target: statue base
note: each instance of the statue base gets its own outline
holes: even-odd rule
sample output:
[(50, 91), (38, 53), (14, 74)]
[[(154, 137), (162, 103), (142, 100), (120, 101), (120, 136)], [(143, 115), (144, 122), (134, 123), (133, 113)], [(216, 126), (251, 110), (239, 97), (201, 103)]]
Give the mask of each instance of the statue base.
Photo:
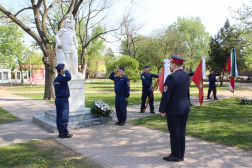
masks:
[[(86, 127), (94, 125), (103, 124), (112, 121), (112, 116), (107, 117), (103, 118), (100, 118), (97, 116), (92, 115), (89, 108), (86, 108), (84, 111), (76, 112), (69, 113), (69, 119), (68, 126), (68, 130)], [(33, 122), (34, 122), (52, 132), (58, 132), (56, 124), (56, 110), (46, 110), (43, 115), (34, 115), (33, 118)]]
[[(106, 123), (110, 121), (112, 121), (112, 116), (111, 116), (104, 118), (100, 118), (91, 114), (90, 109), (85, 107), (85, 76), (83, 75), (72, 75), (72, 80), (68, 82), (70, 92), (69, 103), (69, 115), (68, 130), (74, 129), (81, 128), (94, 125)], [(44, 127), (49, 130), (53, 132), (58, 132), (56, 124), (56, 110), (47, 110), (41, 115), (34, 115), (33, 118), (33, 122), (37, 123), (39, 125)]]

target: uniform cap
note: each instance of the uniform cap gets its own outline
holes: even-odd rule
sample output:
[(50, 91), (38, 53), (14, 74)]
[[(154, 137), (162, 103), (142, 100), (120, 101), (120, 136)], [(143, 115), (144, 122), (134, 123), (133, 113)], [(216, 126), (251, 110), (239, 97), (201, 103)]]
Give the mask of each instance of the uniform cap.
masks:
[(119, 69), (123, 70), (124, 71), (126, 70), (122, 67), (119, 67)]
[(212, 67), (210, 71), (214, 71), (214, 69)]
[(149, 68), (149, 65), (148, 65), (143, 68)]
[(186, 60), (177, 56), (172, 55), (171, 58), (173, 59), (172, 63), (173, 62), (183, 63), (183, 61), (187, 61)]
[(66, 66), (63, 64), (58, 64), (56, 67), (56, 69), (62, 69)]

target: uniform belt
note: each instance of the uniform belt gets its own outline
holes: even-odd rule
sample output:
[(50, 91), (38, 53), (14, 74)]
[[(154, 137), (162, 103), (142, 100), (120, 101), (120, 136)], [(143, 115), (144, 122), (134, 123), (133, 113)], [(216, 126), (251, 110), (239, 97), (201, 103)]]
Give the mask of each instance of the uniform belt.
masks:
[(126, 96), (123, 94), (116, 94), (116, 96)]
[(55, 98), (67, 99), (69, 98), (67, 97), (57, 97)]

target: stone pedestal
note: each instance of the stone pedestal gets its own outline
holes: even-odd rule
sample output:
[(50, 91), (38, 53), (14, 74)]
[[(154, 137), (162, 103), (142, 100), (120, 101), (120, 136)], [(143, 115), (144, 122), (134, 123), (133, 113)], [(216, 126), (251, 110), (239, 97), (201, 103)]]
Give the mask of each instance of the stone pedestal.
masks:
[(83, 111), (85, 110), (85, 82), (84, 75), (80, 76), (74, 75), (72, 76), (72, 80), (68, 82), (70, 92), (69, 103), (69, 112), (71, 113)]
[[(100, 118), (91, 114), (90, 109), (85, 107), (85, 81), (84, 76), (80, 75), (72, 75), (72, 80), (68, 82), (70, 92), (69, 103), (69, 117), (68, 130), (85, 127), (99, 124), (106, 123), (112, 120), (112, 116), (111, 116), (104, 118)], [(53, 110), (48, 110), (44, 111), (44, 114), (40, 115), (34, 115), (33, 118), (33, 122), (38, 123), (36, 124), (40, 125), (53, 132), (59, 132), (57, 131), (56, 120), (56, 111), (55, 109)]]

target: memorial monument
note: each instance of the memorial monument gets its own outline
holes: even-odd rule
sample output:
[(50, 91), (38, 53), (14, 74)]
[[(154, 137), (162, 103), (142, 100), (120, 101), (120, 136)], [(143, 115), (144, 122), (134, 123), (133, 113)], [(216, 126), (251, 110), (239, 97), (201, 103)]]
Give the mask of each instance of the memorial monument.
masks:
[[(75, 21), (72, 15), (70, 20), (68, 17), (70, 16), (66, 15), (64, 22), (64, 28), (61, 28), (55, 36), (57, 64), (63, 63), (72, 75), (72, 79), (68, 83), (70, 92), (69, 103), (69, 118), (68, 129), (71, 129), (84, 127), (108, 122), (112, 120), (112, 117), (100, 118), (91, 114), (90, 109), (85, 107), (85, 76), (78, 72), (78, 56), (77, 52), (78, 44), (76, 36), (75, 27)], [(56, 120), (56, 110), (46, 110), (44, 115), (37, 115), (33, 116), (33, 121), (40, 125), (41, 125), (50, 130), (57, 133)]]

